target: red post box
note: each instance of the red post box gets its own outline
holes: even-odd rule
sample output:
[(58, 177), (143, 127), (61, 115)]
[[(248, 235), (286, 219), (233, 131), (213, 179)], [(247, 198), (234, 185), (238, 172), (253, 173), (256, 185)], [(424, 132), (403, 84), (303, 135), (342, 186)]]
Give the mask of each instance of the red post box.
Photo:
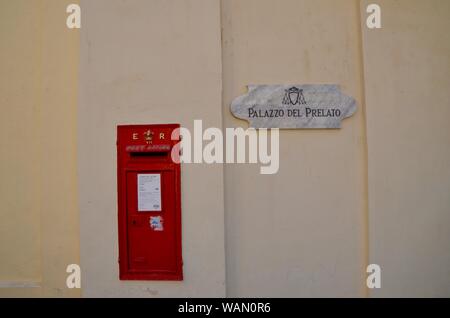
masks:
[(172, 132), (179, 127), (178, 123), (165, 125), (122, 125), (117, 127), (117, 170), (118, 192), (119, 258), (120, 280), (182, 280), (181, 229), (181, 197), (180, 164), (173, 161), (171, 155), (173, 147), (179, 142), (171, 139)]

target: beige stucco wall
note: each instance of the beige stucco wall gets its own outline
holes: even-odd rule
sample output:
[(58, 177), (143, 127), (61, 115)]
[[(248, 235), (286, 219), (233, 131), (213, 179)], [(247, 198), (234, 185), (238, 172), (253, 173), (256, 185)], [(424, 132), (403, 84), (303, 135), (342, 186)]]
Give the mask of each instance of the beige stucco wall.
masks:
[(450, 2), (445, 0), (422, 1), (418, 0), (388, 1), (378, 1), (382, 8), (382, 30), (369, 30), (363, 27), (365, 84), (367, 107), (367, 119), (369, 190), (370, 262), (379, 264), (382, 269), (382, 289), (373, 291), (372, 296), (398, 297), (403, 296), (425, 297), (450, 296), (450, 125), (450, 33)]
[(130, 123), (177, 123), (192, 129), (194, 119), (202, 119), (205, 126), (222, 127), (221, 104), (221, 67), (220, 8), (218, 0), (160, 1), (135, 0), (131, 1), (105, 0), (101, 1), (82, 1), (83, 23), (81, 34), (80, 91), (78, 132), (79, 139), (79, 177), (81, 233), (81, 260), (84, 296), (102, 296), (143, 297), (166, 296), (216, 297), (225, 295), (223, 167), (194, 164), (182, 165), (182, 243), (184, 266), (184, 282), (153, 282), (119, 281), (118, 268), (116, 159), (116, 125)]
[(355, 97), (358, 103), (358, 112), (352, 117), (345, 120), (341, 130), (284, 130), (280, 132), (280, 170), (275, 175), (260, 175), (258, 165), (227, 165), (225, 169), (226, 244), (227, 268), (227, 290), (229, 296), (282, 296), (289, 297), (312, 296), (365, 296), (364, 275), (366, 260), (366, 189), (364, 107), (362, 91), (362, 68), (359, 26), (359, 9), (357, 1), (273, 1), (267, 0), (241, 1), (222, 1), (223, 53), (223, 103), (224, 127), (247, 127), (247, 123), (234, 118), (228, 109), (232, 99), (245, 92), (247, 84), (339, 83), (343, 91)]
[(76, 123), (79, 32), (66, 29), (66, 5), (77, 1), (57, 1), (1, 0), (0, 5), (0, 105), (2, 112), (0, 119), (1, 164), (0, 169), (0, 201), (2, 205), (0, 212), (0, 296), (79, 296), (79, 290), (66, 289), (66, 265), (79, 262), (79, 247), (76, 168)]

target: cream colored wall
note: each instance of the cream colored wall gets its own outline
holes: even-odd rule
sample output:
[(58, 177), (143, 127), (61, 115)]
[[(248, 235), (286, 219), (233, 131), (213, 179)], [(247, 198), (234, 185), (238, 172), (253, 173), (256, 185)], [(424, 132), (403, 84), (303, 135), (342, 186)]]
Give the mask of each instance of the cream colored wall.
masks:
[(83, 296), (161, 297), (166, 296), (216, 297), (225, 295), (223, 167), (193, 164), (182, 164), (182, 242), (184, 265), (184, 282), (119, 281), (118, 264), (116, 158), (116, 125), (128, 123), (177, 123), (192, 129), (194, 119), (202, 119), (205, 126), (221, 127), (221, 65), (220, 8), (218, 0), (162, 0), (154, 1), (138, 0), (126, 1), (81, 1), (83, 12), (83, 23), (81, 35), (80, 90), (78, 133), (79, 139), (79, 177), (81, 232), (81, 261), (83, 277)]
[(229, 105), (235, 97), (245, 92), (247, 84), (272, 84), (339, 83), (343, 91), (355, 97), (358, 103), (358, 112), (352, 117), (345, 120), (341, 130), (284, 130), (280, 132), (280, 171), (274, 175), (260, 175), (257, 165), (226, 165), (225, 172), (226, 251), (227, 269), (227, 295), (232, 297), (251, 296), (260, 297), (365, 296), (364, 275), (366, 263), (366, 175), (364, 113), (361, 51), (358, 1), (316, 1), (224, 0), (222, 4), (223, 56), (223, 105), (224, 127), (247, 127), (247, 123), (234, 118), (229, 111)]
[[(81, 254), (83, 296), (321, 296), (450, 296), (449, 208), (450, 169), (450, 91), (449, 1), (381, 0), (383, 29), (369, 31), (365, 26), (367, 0), (258, 0), (82, 1), (81, 46), (79, 42), (80, 31), (65, 28), (66, 6), (74, 0), (0, 0), (0, 104), (4, 115), (0, 117), (1, 170), (0, 189), (0, 296), (80, 296), (80, 291), (66, 289), (66, 264), (79, 263)], [(358, 101), (358, 113), (343, 122), (341, 130), (283, 130), (280, 134), (280, 169), (277, 175), (259, 175), (259, 165), (182, 165), (182, 177), (184, 282), (120, 282), (118, 278), (115, 137), (115, 124), (178, 122), (191, 129), (194, 119), (203, 119), (205, 126), (246, 128), (248, 124), (231, 116), (228, 108), (232, 99), (245, 92), (247, 83), (337, 83)], [(369, 262), (382, 265), (382, 289), (369, 292), (365, 287), (365, 267)]]
[(1, 0), (0, 6), (0, 105), (2, 112), (0, 119), (1, 164), (0, 169), (0, 201), (2, 205), (0, 212), (0, 297), (28, 296), (63, 297), (80, 295), (79, 290), (66, 289), (66, 265), (79, 262), (76, 163), (76, 138), (77, 78), (79, 43), (78, 32), (66, 29), (66, 5), (75, 1), (57, 1)]
[[(393, 1), (377, 1), (382, 9), (382, 30), (369, 30), (363, 27), (365, 84), (367, 105), (370, 237), (370, 262), (379, 264), (382, 269), (382, 289), (373, 292), (371, 296), (402, 297), (450, 297), (450, 127), (449, 123), (450, 111), (450, 2), (446, 0), (434, 1), (409, 0)], [(372, 1), (363, 1), (364, 6)]]

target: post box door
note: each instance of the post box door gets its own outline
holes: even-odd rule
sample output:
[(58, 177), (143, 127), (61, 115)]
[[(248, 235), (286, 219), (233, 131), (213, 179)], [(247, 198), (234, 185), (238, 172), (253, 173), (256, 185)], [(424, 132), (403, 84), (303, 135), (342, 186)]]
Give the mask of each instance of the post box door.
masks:
[[(168, 169), (166, 170), (151, 170), (127, 171), (126, 175), (127, 195), (127, 205), (128, 267), (130, 272), (134, 272), (145, 273), (148, 269), (152, 272), (175, 274), (177, 270), (177, 244), (175, 232), (175, 174), (173, 170)], [(145, 193), (142, 188), (145, 187), (160, 187), (159, 191), (155, 188)], [(151, 180), (145, 183), (145, 178)], [(158, 201), (158, 193), (161, 197)]]

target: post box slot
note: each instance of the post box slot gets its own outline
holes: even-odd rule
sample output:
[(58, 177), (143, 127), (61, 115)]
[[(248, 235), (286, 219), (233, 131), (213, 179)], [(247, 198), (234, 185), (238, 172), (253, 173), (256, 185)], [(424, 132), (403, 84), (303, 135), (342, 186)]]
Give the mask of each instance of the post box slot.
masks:
[(166, 162), (170, 160), (169, 152), (129, 152), (129, 156), (130, 162)]
[(130, 156), (133, 157), (148, 157), (152, 158), (159, 157), (163, 157), (167, 156), (168, 152), (130, 152)]

